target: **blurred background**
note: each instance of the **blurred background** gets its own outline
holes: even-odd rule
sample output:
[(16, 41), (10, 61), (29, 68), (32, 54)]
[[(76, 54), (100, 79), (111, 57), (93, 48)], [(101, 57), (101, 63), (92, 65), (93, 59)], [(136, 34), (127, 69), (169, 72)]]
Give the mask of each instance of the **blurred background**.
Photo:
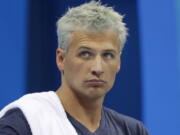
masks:
[[(129, 30), (128, 40), (124, 49), (122, 58), (122, 65), (120, 73), (117, 75), (117, 79), (113, 88), (106, 98), (104, 105), (114, 109), (119, 112), (133, 117), (137, 119), (142, 120), (152, 135), (180, 135), (180, 37), (180, 0), (121, 0), (100, 0), (106, 5), (113, 6), (115, 10), (125, 15), (125, 21)], [(0, 110), (9, 103), (27, 93), (55, 90), (60, 86), (60, 73), (56, 67), (55, 58), (55, 52), (57, 47), (56, 26), (57, 19), (63, 15), (67, 11), (68, 7), (76, 6), (90, 0), (1, 0), (0, 3)]]

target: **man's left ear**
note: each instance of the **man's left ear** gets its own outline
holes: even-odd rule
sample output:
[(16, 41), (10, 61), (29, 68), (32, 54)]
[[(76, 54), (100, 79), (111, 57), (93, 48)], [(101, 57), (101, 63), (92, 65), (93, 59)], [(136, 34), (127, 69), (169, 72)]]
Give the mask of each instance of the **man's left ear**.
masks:
[(120, 71), (121, 67), (121, 61), (120, 59), (117, 67), (117, 73)]
[(120, 71), (120, 63), (118, 64), (117, 73)]
[(120, 51), (119, 54), (119, 61), (117, 69), (117, 74), (120, 70), (121, 66), (121, 57), (122, 51)]

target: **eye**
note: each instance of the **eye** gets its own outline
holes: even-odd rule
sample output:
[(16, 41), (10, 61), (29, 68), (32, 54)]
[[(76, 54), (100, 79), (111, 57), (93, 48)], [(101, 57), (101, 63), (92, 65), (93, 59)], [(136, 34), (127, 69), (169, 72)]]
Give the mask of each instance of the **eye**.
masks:
[(91, 56), (91, 53), (87, 51), (83, 51), (79, 53), (79, 56), (85, 58), (87, 58)]
[(103, 54), (103, 57), (107, 59), (111, 59), (114, 58), (114, 54), (107, 52)]

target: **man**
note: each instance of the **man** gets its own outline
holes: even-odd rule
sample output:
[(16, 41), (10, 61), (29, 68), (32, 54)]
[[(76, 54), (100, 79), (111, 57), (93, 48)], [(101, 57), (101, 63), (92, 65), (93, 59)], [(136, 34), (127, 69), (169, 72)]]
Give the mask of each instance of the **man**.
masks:
[(99, 2), (92, 1), (78, 7), (72, 8), (62, 17), (58, 20), (57, 24), (58, 42), (59, 46), (56, 53), (56, 60), (58, 69), (61, 71), (62, 83), (59, 89), (55, 92), (50, 91), (46, 92), (30, 94), (24, 96), (18, 100), (5, 107), (0, 114), (0, 134), (7, 135), (5, 134), (18, 135), (59, 135), (57, 134), (66, 135), (148, 135), (148, 134), (142, 123), (134, 119), (120, 114), (103, 106), (104, 98), (106, 94), (113, 86), (116, 74), (119, 72), (121, 66), (120, 57), (124, 44), (126, 40), (127, 32), (125, 25), (122, 21), (122, 16), (109, 7), (104, 6)]

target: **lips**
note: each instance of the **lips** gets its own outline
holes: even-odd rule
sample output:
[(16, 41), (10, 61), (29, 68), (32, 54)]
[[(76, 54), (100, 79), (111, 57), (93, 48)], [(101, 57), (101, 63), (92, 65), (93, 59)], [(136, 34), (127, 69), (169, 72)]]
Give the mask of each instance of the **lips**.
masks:
[(96, 79), (93, 79), (85, 81), (85, 83), (91, 86), (101, 86), (105, 84), (106, 82), (103, 80)]

